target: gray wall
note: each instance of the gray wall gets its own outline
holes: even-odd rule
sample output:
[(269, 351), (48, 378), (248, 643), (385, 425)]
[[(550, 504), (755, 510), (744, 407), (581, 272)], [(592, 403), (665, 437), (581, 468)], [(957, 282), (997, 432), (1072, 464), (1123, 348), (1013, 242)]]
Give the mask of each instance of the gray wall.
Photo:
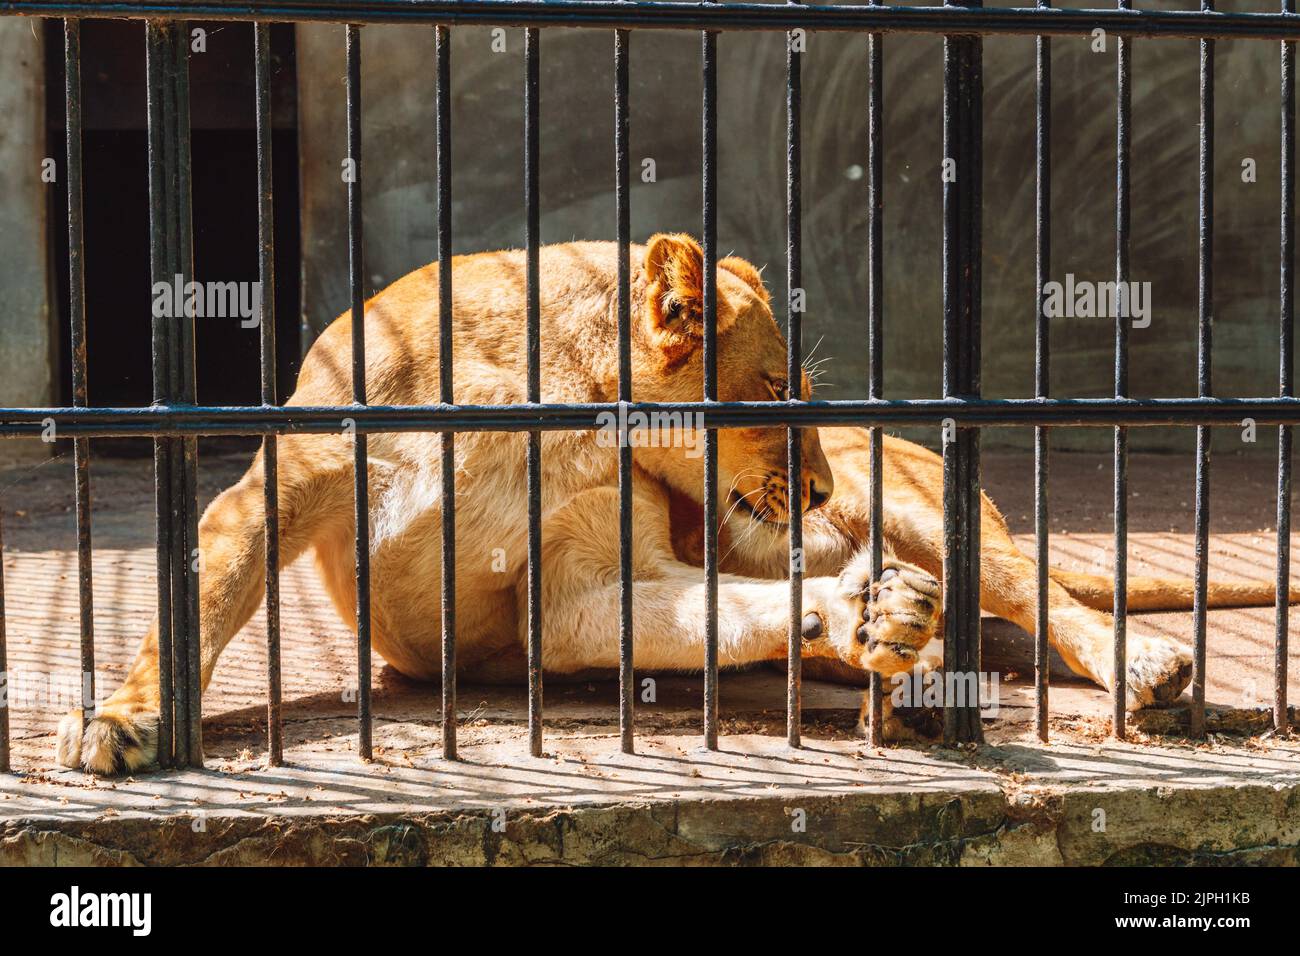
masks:
[[(67, 188), (62, 181), (48, 185), (41, 181), (41, 161), (45, 154), (42, 33), (37, 22), (26, 18), (0, 17), (0, 132), (0, 169), (5, 170), (6, 186), (0, 200), (0, 287), (4, 293), (4, 308), (0, 310), (0, 405), (10, 406), (50, 404), (53, 391), (51, 327), (47, 297), (46, 190)], [(35, 439), (0, 439), (0, 466), (45, 458), (51, 446)]]
[[(1149, 328), (1131, 332), (1131, 390), (1134, 395), (1169, 396), (1195, 393), (1198, 45), (1193, 41), (1163, 40), (1134, 43), (1132, 278), (1152, 281), (1153, 319)], [(1278, 183), (1278, 45), (1240, 41), (1218, 43), (1214, 384), (1224, 396), (1276, 391)], [(856, 397), (865, 394), (866, 352), (865, 39), (843, 34), (812, 34), (804, 62), (806, 350), (828, 358), (823, 396)], [(885, 253), (886, 394), (892, 397), (934, 396), (940, 392), (941, 105), (942, 40), (899, 35), (885, 44)], [(985, 41), (984, 378), (988, 396), (1029, 396), (1033, 390), (1034, 261), (1033, 38), (992, 38)], [(367, 269), (373, 291), (434, 257), (432, 30), (369, 26), (363, 30), (364, 189)], [(784, 35), (724, 34), (720, 39), (720, 246), (763, 265), (778, 302), (784, 298)], [(612, 133), (612, 35), (605, 31), (549, 30), (542, 39), (542, 234), (545, 241), (614, 237)], [(453, 29), (453, 179), (455, 252), (522, 244), (522, 30), (507, 30), (507, 52), (493, 53), (488, 29)], [(1086, 39), (1056, 38), (1054, 44), (1054, 277), (1108, 280), (1114, 269), (1115, 38), (1098, 54)], [(632, 34), (633, 236), (639, 241), (658, 229), (699, 231), (700, 78), (698, 34), (650, 30)], [(298, 28), (305, 246), (304, 309), (318, 328), (348, 305), (343, 189), (339, 174), (344, 148), (342, 27), (315, 25)], [(1062, 319), (1053, 327), (1053, 392), (1060, 396), (1099, 396), (1111, 391), (1112, 325), (1106, 320)], [(1190, 447), (1187, 437), (1172, 430), (1149, 430), (1134, 438), (1136, 447)], [(1060, 446), (1107, 447), (1109, 431), (1062, 431)], [(656, 160), (657, 183), (640, 182), (640, 161)], [(1254, 158), (1259, 181), (1242, 183), (1241, 162)], [(986, 440), (1024, 442), (1028, 435), (1001, 430)]]

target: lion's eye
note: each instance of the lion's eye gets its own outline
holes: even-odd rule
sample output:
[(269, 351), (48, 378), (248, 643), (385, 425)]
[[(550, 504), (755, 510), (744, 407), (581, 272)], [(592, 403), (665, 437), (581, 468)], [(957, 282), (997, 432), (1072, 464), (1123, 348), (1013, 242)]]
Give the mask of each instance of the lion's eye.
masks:
[(789, 399), (789, 387), (787, 381), (782, 379), (768, 381), (768, 386), (773, 396), (778, 400), (785, 401)]

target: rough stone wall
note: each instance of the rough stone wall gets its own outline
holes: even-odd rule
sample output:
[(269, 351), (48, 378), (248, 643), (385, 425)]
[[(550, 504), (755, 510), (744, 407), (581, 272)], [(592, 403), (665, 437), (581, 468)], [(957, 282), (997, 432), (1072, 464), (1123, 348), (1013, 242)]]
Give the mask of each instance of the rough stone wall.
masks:
[[(46, 206), (48, 189), (66, 188), (62, 180), (48, 184), (42, 182), (42, 160), (45, 156), (44, 71), (42, 32), (29, 18), (0, 17), (0, 132), (0, 167), (7, 183), (0, 193), (0, 287), (3, 291), (4, 308), (0, 310), (0, 406), (49, 404), (53, 393), (52, 348), (46, 246)], [(0, 439), (0, 466), (35, 460), (48, 456), (50, 446), (35, 439)], [(56, 160), (62, 167), (62, 150)]]
[[(1131, 331), (1131, 392), (1145, 397), (1195, 394), (1198, 59), (1194, 40), (1137, 40), (1133, 53), (1132, 278), (1152, 282), (1152, 325)], [(1225, 396), (1276, 392), (1279, 203), (1277, 44), (1226, 41), (1218, 44), (1215, 275), (1215, 388)], [(866, 252), (865, 38), (843, 34), (810, 34), (804, 70), (805, 351), (828, 358), (824, 396), (864, 396)], [(886, 394), (893, 398), (940, 394), (942, 42), (938, 37), (890, 36), (885, 40), (885, 238)], [(1033, 395), (1034, 251), (1034, 39), (1014, 37), (985, 40), (984, 389), (990, 397)], [(363, 31), (366, 251), (370, 292), (435, 257), (432, 34), (430, 30), (370, 26)], [(785, 297), (784, 35), (735, 34), (719, 38), (719, 246), (763, 264), (778, 303)], [(522, 30), (505, 30), (503, 53), (486, 27), (453, 30), (453, 190), (456, 252), (522, 245)], [(541, 202), (543, 241), (613, 237), (612, 40), (608, 31), (543, 30), (541, 54)], [(1095, 53), (1088, 38), (1054, 38), (1053, 276), (1103, 281), (1114, 279), (1115, 39)], [(637, 241), (657, 230), (700, 231), (699, 36), (685, 31), (634, 32), (631, 53), (632, 225)], [(314, 325), (325, 324), (347, 306), (344, 194), (338, 171), (344, 148), (342, 30), (316, 24), (298, 28), (304, 173), (305, 306)], [(1107, 319), (1061, 319), (1053, 328), (1052, 389), (1061, 397), (1111, 394), (1113, 328)], [(1109, 447), (1109, 430), (1059, 430), (1057, 447)], [(1188, 434), (1148, 428), (1133, 438), (1136, 447), (1191, 447)], [(1027, 443), (1028, 434), (991, 431), (986, 441)], [(1256, 182), (1241, 180), (1245, 159), (1255, 160)], [(642, 182), (642, 162), (654, 159), (655, 182)], [(1272, 447), (1270, 429), (1260, 429), (1259, 451)]]

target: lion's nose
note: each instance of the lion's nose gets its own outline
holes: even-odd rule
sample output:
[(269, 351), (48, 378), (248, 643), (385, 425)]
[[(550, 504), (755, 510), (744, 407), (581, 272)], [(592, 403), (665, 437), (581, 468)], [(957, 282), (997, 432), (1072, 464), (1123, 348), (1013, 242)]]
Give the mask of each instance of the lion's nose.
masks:
[(817, 484), (816, 480), (810, 480), (809, 485), (809, 500), (808, 509), (813, 510), (819, 508), (830, 498), (830, 492), (824, 489)]

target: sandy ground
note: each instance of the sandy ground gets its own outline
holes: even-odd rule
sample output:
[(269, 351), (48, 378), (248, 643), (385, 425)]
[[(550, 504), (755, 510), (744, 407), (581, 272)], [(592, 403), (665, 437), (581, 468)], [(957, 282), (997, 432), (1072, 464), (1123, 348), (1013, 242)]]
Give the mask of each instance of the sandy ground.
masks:
[[(15, 763), (32, 769), (52, 765), (52, 732), (59, 716), (78, 698), (78, 624), (71, 454), (36, 467), (0, 472), (0, 505), (4, 510), (4, 562)], [(151, 461), (101, 457), (92, 461), (96, 665), (100, 686), (111, 689), (120, 680), (152, 615), (155, 601)], [(284, 572), (283, 643), (286, 744), (323, 752), (353, 749), (354, 706), (347, 697), (356, 663), (352, 634), (339, 623), (306, 558)], [(1265, 459), (1223, 455), (1213, 461), (1211, 576), (1225, 579), (1272, 578), (1275, 557), (1273, 466)], [(1191, 575), (1193, 463), (1186, 456), (1134, 455), (1131, 461), (1130, 574)], [(1050, 494), (1053, 561), (1064, 568), (1109, 572), (1112, 563), (1109, 458), (1101, 455), (1054, 455)], [(261, 749), (265, 694), (264, 618), (260, 612), (230, 644), (204, 701), (207, 753), (216, 759), (247, 759)], [(1274, 615), (1271, 607), (1211, 612), (1208, 701), (1230, 707), (1265, 707), (1271, 701)], [(412, 683), (376, 659), (376, 748), (415, 757), (434, 746), (438, 687)], [(783, 734), (784, 676), (771, 671), (724, 675), (721, 692), (725, 733)], [(611, 681), (547, 684), (547, 732), (608, 734), (617, 723), (617, 689)], [(1028, 638), (1013, 627), (993, 626), (1002, 683), (1002, 711), (987, 727), (992, 739), (1022, 737), (1031, 715)], [(466, 744), (494, 745), (522, 736), (526, 700), (520, 689), (461, 686), (462, 724)], [(1023, 547), (1032, 548), (1032, 460), (1023, 454), (984, 454), (985, 486), (1003, 510)], [(638, 726), (655, 733), (698, 734), (699, 677), (661, 677), (657, 703), (638, 705)], [(1109, 703), (1104, 692), (1063, 675), (1054, 679), (1053, 710), (1056, 732), (1092, 740), (1102, 730)], [(860, 694), (851, 688), (808, 681), (804, 694), (809, 738), (847, 739)], [(204, 503), (239, 475), (248, 455), (228, 450), (202, 452), (200, 493)], [(1130, 632), (1156, 632), (1191, 640), (1191, 613), (1135, 615)], [(1290, 700), (1300, 703), (1300, 640), (1292, 614)]]

